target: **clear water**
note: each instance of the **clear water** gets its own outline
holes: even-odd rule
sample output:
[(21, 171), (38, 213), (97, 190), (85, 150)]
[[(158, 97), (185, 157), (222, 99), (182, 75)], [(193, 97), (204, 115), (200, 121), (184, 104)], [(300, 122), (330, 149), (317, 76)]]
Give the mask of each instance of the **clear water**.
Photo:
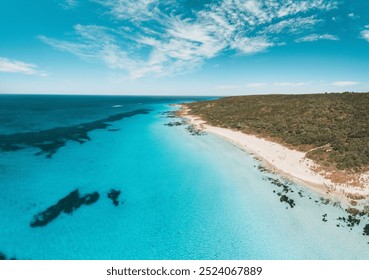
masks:
[[(181, 120), (169, 118), (164, 112), (174, 110), (169, 104), (194, 100), (190, 97), (146, 97), (17, 96), (1, 95), (0, 100), (0, 145), (6, 141), (6, 135), (14, 135), (12, 145), (20, 143), (20, 149), (12, 151), (0, 151), (0, 253), (19, 259), (244, 259), (369, 259), (369, 237), (362, 234), (364, 226), (369, 223), (368, 219), (362, 218), (358, 226), (351, 227), (336, 218), (349, 216), (344, 211), (331, 203), (325, 204), (321, 202), (319, 196), (298, 185), (288, 183), (283, 178), (258, 170), (259, 162), (245, 152), (213, 135), (194, 136), (186, 130), (186, 125), (166, 127), (167, 123)], [(49, 157), (36, 146), (29, 145), (31, 138), (39, 137), (41, 131), (49, 131), (56, 127), (73, 127), (105, 119), (110, 116), (150, 108), (149, 114), (139, 114), (109, 122), (110, 126), (88, 131), (88, 139), (82, 144), (70, 138)], [(41, 213), (76, 189), (83, 195), (97, 191), (101, 196), (96, 203), (82, 206), (70, 214), (62, 213), (45, 226), (30, 227), (34, 215)], [(121, 190), (116, 207), (107, 196), (111, 189)], [(282, 188), (272, 184), (268, 177), (277, 179), (288, 187), (288, 193), (282, 193)], [(294, 200), (294, 208), (279, 199), (283, 194)], [(55, 135), (48, 135), (50, 141), (55, 139)], [(321, 221), (326, 213), (327, 222)], [(22, 132), (33, 132), (25, 136)]]

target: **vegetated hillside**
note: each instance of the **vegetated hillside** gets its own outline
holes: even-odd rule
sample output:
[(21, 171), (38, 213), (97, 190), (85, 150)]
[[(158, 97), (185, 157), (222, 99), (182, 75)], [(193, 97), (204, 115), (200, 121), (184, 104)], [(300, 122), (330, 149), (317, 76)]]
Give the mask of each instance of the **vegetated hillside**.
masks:
[(332, 93), (328, 94), (280, 95), (243, 96), (222, 98), (217, 100), (197, 102), (186, 104), (191, 110), (190, 114), (199, 116), (205, 120), (211, 125), (234, 129), (268, 138), (306, 152), (308, 157), (326, 166), (331, 166), (343, 170), (363, 171), (369, 169), (369, 93)]

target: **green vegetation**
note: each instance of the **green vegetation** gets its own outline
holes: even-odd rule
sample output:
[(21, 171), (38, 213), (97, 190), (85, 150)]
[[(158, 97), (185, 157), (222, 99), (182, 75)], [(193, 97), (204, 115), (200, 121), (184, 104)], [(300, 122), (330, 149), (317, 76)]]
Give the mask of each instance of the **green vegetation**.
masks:
[(369, 93), (333, 93), (329, 94), (287, 95), (242, 96), (221, 98), (217, 100), (197, 102), (186, 104), (191, 110), (191, 114), (199, 116), (205, 120), (211, 125), (228, 128), (258, 135), (306, 152), (308, 157), (326, 166), (335, 167), (342, 170), (362, 171), (369, 169)]

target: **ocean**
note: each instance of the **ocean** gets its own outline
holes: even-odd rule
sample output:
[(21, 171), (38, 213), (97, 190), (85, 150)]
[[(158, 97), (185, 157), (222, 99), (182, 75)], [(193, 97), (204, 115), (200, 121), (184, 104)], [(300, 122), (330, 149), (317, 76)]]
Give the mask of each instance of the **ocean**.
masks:
[(363, 229), (369, 222), (367, 217), (352, 217), (336, 202), (328, 200), (309, 190), (265, 169), (260, 162), (251, 155), (218, 137), (196, 131), (173, 113), (178, 107), (170, 105), (210, 98), (208, 97), (76, 96), (50, 95), (0, 95), (0, 258), (66, 260), (133, 260), (274, 259), (369, 259), (369, 236), (363, 235)]

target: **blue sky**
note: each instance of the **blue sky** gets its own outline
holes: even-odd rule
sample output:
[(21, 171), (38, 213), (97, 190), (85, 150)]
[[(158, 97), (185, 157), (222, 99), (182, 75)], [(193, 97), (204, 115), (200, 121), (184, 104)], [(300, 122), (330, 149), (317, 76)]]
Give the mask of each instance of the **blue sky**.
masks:
[(276, 93), (304, 93), (358, 91), (369, 91), (369, 1), (365, 0), (242, 0), (181, 0), (177, 1), (141, 0), (2, 0), (0, 12), (0, 93), (54, 93), (101, 94), (226, 95)]

